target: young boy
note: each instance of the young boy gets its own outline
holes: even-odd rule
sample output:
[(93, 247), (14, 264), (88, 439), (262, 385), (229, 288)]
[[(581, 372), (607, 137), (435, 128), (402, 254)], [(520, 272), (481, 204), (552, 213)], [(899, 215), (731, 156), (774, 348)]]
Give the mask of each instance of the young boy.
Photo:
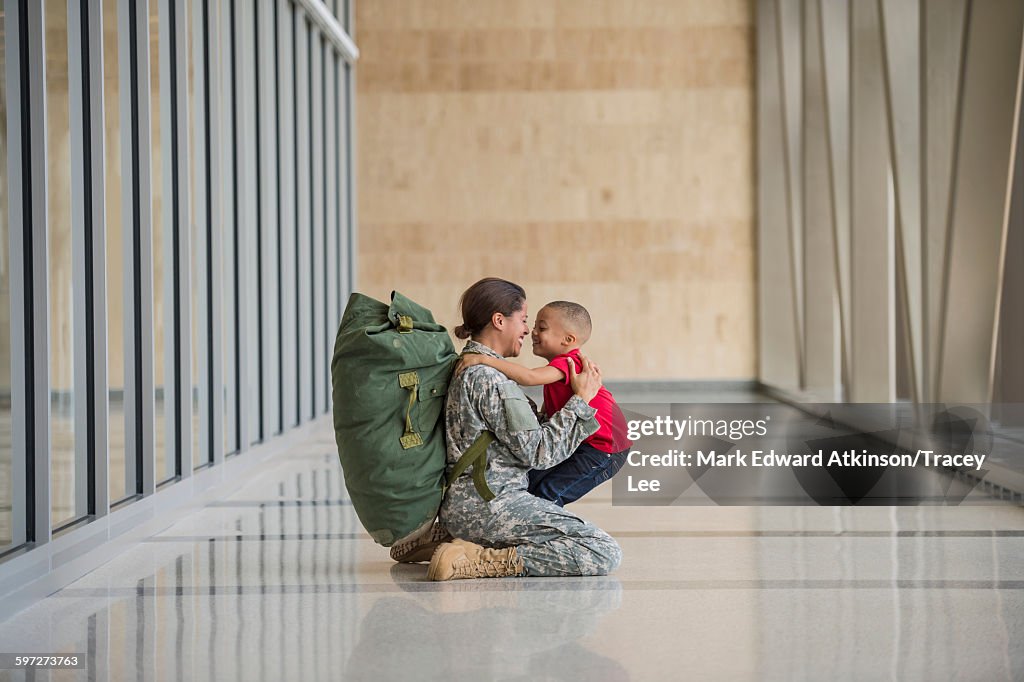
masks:
[[(533, 354), (549, 361), (546, 366), (533, 369), (525, 368), (509, 361), (478, 354), (464, 354), (461, 359), (462, 367), (485, 364), (498, 370), (517, 383), (526, 386), (544, 385), (543, 413), (549, 418), (561, 409), (573, 394), (569, 382), (568, 362), (574, 362), (576, 371), (581, 369), (580, 348), (590, 337), (592, 325), (588, 310), (575, 302), (555, 301), (546, 305), (538, 313), (532, 334)], [(563, 506), (578, 499), (595, 487), (613, 476), (623, 466), (631, 443), (626, 437), (625, 420), (611, 393), (604, 386), (589, 404), (597, 410), (596, 418), (600, 426), (598, 431), (583, 441), (570, 457), (552, 468), (543, 470), (534, 469), (529, 472), (529, 493)]]

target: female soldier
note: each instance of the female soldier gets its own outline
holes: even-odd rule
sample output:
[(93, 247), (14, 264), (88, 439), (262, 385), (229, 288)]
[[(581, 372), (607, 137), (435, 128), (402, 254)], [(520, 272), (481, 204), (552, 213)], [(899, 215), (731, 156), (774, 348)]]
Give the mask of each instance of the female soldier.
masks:
[[(535, 576), (605, 575), (617, 567), (621, 558), (620, 546), (607, 533), (547, 500), (528, 493), (528, 470), (549, 468), (568, 458), (582, 441), (598, 429), (594, 408), (587, 406), (601, 385), (599, 369), (584, 357), (582, 372), (569, 371), (574, 396), (548, 421), (541, 426), (520, 387), (498, 371), (484, 365), (474, 365), (452, 378), (445, 403), (448, 471), (484, 429), (496, 434), (487, 451), (486, 481), (496, 497), (488, 503), (477, 492), (468, 471), (451, 484), (440, 511), (440, 522), (457, 540), (439, 545), (433, 554), (428, 571), (430, 580), (527, 575)], [(458, 338), (471, 338), (463, 352), (484, 353), (498, 358), (518, 356), (528, 329), (525, 291), (517, 285), (498, 278), (486, 278), (471, 286), (463, 295), (460, 304), (464, 323), (454, 330)]]

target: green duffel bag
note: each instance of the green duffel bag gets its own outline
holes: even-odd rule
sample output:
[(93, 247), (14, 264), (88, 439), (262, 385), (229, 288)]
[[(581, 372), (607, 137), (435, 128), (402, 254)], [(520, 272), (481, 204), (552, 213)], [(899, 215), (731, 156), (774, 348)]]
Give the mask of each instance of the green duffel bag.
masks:
[[(387, 547), (429, 530), (435, 518), (448, 482), (445, 478), (446, 451), (443, 401), (457, 356), (446, 328), (436, 323), (430, 311), (395, 291), (390, 306), (357, 292), (350, 296), (336, 338), (331, 366), (335, 436), (346, 486), (359, 520), (376, 542)], [(477, 491), (486, 499), (494, 498), (485, 483), (486, 449), (494, 435), (485, 431), (460, 459), (449, 476), (452, 481), (476, 461), (472, 472)]]

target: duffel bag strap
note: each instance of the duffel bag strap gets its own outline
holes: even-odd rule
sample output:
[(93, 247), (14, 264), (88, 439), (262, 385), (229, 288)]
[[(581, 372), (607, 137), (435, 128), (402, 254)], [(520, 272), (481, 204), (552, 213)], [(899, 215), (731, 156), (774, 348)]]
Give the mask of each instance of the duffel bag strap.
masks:
[(405, 430), (403, 435), (400, 440), (403, 449), (419, 446), (423, 444), (422, 436), (413, 429), (411, 418), (412, 409), (416, 402), (418, 393), (419, 380), (418, 373), (414, 371), (399, 374), (399, 381), (401, 388), (408, 389), (410, 393), (405, 419)]
[(483, 431), (459, 459), (447, 479), (445, 486), (445, 493), (455, 480), (465, 472), (469, 466), (473, 465), (472, 477), (476, 490), (485, 501), (493, 500), (495, 496), (487, 484), (485, 477), (487, 462), (486, 452), (487, 448), (495, 439), (494, 433), (490, 431)]

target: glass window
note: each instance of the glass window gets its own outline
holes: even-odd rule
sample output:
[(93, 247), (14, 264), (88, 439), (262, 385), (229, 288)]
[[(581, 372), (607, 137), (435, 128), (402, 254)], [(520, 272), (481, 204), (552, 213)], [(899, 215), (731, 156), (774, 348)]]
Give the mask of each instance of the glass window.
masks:
[(299, 325), (296, 337), (299, 361), (298, 383), (299, 387), (299, 423), (311, 419), (314, 415), (314, 387), (313, 342), (314, 338), (312, 244), (313, 229), (312, 210), (313, 205), (312, 186), (312, 162), (311, 55), (312, 34), (309, 20), (303, 14), (296, 27), (296, 130), (298, 134), (297, 145), (298, 218), (297, 222), (298, 304), (298, 319)]
[(244, 191), (245, 205), (239, 215), (239, 232), (244, 234), (242, 257), (245, 262), (244, 298), (247, 346), (243, 369), (247, 384), (247, 396), (240, 409), (248, 410), (248, 433), (243, 434), (242, 447), (263, 440), (261, 424), (263, 412), (263, 384), (260, 361), (263, 353), (262, 317), (266, 292), (263, 287), (262, 266), (262, 221), (267, 218), (261, 213), (258, 180), (260, 158), (257, 124), (257, 86), (256, 21), (257, 3), (240, 3), (236, 10), (238, 14), (238, 37), (236, 62), (239, 68), (237, 101), (239, 110), (238, 128), (243, 134), (241, 154), (244, 161), (238, 175)]
[(280, 393), (281, 397), (280, 416), (282, 431), (298, 423), (298, 364), (297, 331), (298, 303), (297, 292), (298, 158), (297, 154), (299, 135), (296, 123), (297, 77), (297, 56), (296, 39), (298, 11), (291, 2), (279, 3), (278, 43), (280, 96), (278, 102), (279, 125), (276, 150), (279, 158), (278, 180), (280, 229), (279, 253), (280, 291)]
[(186, 33), (188, 69), (187, 76), (188, 100), (188, 141), (191, 158), (189, 166), (191, 245), (190, 261), (191, 265), (191, 356), (190, 367), (191, 379), (192, 465), (197, 468), (209, 461), (202, 446), (200, 410), (201, 354), (206, 352), (201, 332), (201, 319), (205, 306), (200, 297), (206, 289), (204, 283), (207, 271), (204, 262), (209, 247), (206, 243), (205, 216), (199, 212), (205, 211), (205, 199), (200, 205), (200, 195), (205, 196), (205, 189), (199, 186), (198, 168), (206, 163), (204, 144), (197, 148), (197, 117), (201, 113), (206, 101), (196, 89), (196, 50), (202, 37), (196, 34), (196, 21), (205, 22), (202, 0), (188, 6), (195, 15), (190, 15), (184, 23)]
[[(281, 130), (277, 116), (282, 65), (278, 60), (280, 42), (278, 4), (274, 2), (268, 13), (263, 11), (264, 5), (257, 5), (260, 30), (256, 41), (265, 68), (257, 77), (256, 84), (259, 91), (259, 104), (257, 111), (260, 131), (259, 146), (261, 214), (264, 235), (261, 241), (261, 271), (266, 275), (260, 299), (263, 322), (264, 347), (262, 357), (265, 400), (263, 414), (263, 436), (281, 433), (281, 367), (280, 330), (281, 326), (280, 299), (281, 271), (280, 248), (282, 239), (281, 224), (281, 206), (278, 147), (281, 143)], [(268, 44), (260, 41), (260, 36), (268, 36), (272, 42)]]
[(124, 397), (125, 387), (124, 318), (125, 292), (132, 292), (132, 284), (125, 281), (123, 246), (122, 166), (121, 162), (122, 134), (120, 116), (119, 47), (117, 0), (103, 0), (103, 57), (105, 161), (106, 172), (105, 179), (106, 241), (107, 354), (109, 397), (108, 435), (109, 447), (109, 500), (113, 503), (135, 492), (135, 485), (127, 483), (128, 474), (125, 457), (125, 415)]
[(220, 268), (222, 305), (220, 322), (222, 331), (224, 400), (224, 453), (229, 454), (239, 450), (237, 410), (237, 380), (239, 358), (237, 332), (239, 324), (236, 289), (237, 273), (236, 215), (238, 210), (237, 161), (236, 150), (239, 142), (235, 102), (236, 80), (236, 68), (235, 1), (229, 3), (216, 3), (216, 10), (219, 14), (218, 24), (224, 37), (221, 43), (222, 56), (221, 72), (224, 84), (218, 93), (221, 98), (222, 162), (224, 166), (220, 181), (222, 221), (221, 225), (222, 247)]
[(327, 367), (325, 346), (326, 328), (325, 320), (326, 276), (323, 182), (325, 172), (324, 165), (323, 102), (324, 92), (323, 87), (324, 53), (322, 35), (319, 30), (311, 30), (310, 35), (309, 66), (310, 118), (310, 147), (312, 155), (310, 184), (311, 218), (311, 278), (310, 283), (312, 312), (311, 344), (312, 360), (312, 417), (321, 414), (325, 409)]
[(47, 131), (47, 181), (48, 247), (50, 347), (50, 363), (51, 519), (54, 527), (75, 517), (75, 478), (76, 474), (74, 414), (74, 297), (71, 192), (71, 147), (69, 110), (67, 4), (55, 2), (46, 4), (45, 16)]
[[(11, 396), (11, 304), (8, 211), (7, 142), (6, 69), (0, 69), (0, 549), (12, 543), (13, 534), (12, 516), (13, 492)], [(0, 12), (0, 54), (5, 54), (5, 16)]]
[(333, 343), (339, 320), (336, 315), (338, 292), (336, 285), (337, 279), (337, 245), (338, 241), (335, 194), (337, 162), (336, 147), (336, 90), (338, 74), (336, 53), (331, 45), (325, 41), (323, 47), (324, 60), (322, 86), (322, 113), (324, 160), (323, 188), (321, 194), (324, 206), (324, 257), (326, 264), (323, 288), (326, 294), (324, 301), (324, 356), (326, 364), (324, 390), (326, 409), (330, 409), (331, 397), (330, 365), (333, 349)]
[(342, 310), (347, 302), (347, 298), (353, 289), (351, 262), (354, 258), (352, 238), (354, 229), (352, 209), (352, 157), (351, 150), (352, 128), (352, 102), (349, 95), (353, 92), (351, 64), (344, 62), (344, 83), (340, 96), (341, 101), (340, 110), (342, 168), (343, 172), (340, 181), (339, 197), (342, 203), (339, 213), (341, 218), (342, 250), (341, 258), (342, 280), (342, 291), (341, 302)]
[(159, 40), (159, 0), (149, 0), (149, 15), (151, 143), (153, 294), (153, 319), (155, 410), (155, 475), (157, 483), (176, 476), (174, 458), (167, 448), (173, 423), (173, 405), (166, 399), (168, 382), (172, 381), (173, 328), (167, 324), (173, 303), (172, 288), (173, 249), (168, 248), (172, 232), (172, 197), (169, 173), (165, 173), (164, 148), (168, 146), (163, 136), (169, 136), (161, 105), (161, 56)]

